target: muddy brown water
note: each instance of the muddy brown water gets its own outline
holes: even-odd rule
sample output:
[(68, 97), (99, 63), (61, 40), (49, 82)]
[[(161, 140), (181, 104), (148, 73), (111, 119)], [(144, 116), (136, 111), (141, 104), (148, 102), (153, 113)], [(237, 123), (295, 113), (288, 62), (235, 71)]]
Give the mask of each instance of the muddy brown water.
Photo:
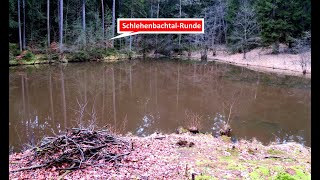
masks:
[(236, 67), (228, 64), (208, 63), (196, 63), (160, 60), (156, 61), (136, 61), (113, 64), (99, 63), (72, 63), (65, 65), (51, 65), (14, 67), (10, 69), (9, 81), (10, 85), (9, 102), (9, 150), (14, 152), (21, 151), (26, 144), (35, 145), (45, 136), (51, 136), (71, 127), (90, 127), (101, 128), (105, 126), (112, 127), (123, 133), (130, 132), (135, 135), (144, 136), (157, 132), (172, 133), (179, 126), (185, 127), (195, 125), (199, 126), (201, 131), (216, 134), (223, 124), (229, 119), (233, 136), (239, 139), (250, 139), (254, 138), (266, 144), (272, 141), (283, 143), (290, 141), (296, 141), (310, 147), (311, 139), (311, 86), (310, 79), (299, 77), (283, 76), (252, 71), (242, 67)]

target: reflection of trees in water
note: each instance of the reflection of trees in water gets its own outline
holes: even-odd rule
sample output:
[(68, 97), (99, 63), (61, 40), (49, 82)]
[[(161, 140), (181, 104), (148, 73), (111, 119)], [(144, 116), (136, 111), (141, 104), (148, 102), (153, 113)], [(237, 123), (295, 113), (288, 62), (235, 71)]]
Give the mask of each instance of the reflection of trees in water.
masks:
[(151, 114), (147, 114), (143, 115), (141, 125), (139, 125), (136, 131), (137, 135), (142, 136), (146, 136), (153, 133), (153, 129), (155, 128), (151, 126), (154, 126), (155, 121), (156, 121), (160, 119), (160, 115), (161, 114), (157, 113), (153, 115)]
[(274, 142), (281, 144), (282, 143), (293, 142), (297, 142), (303, 145), (307, 144), (306, 143), (305, 137), (307, 136), (304, 130), (299, 130), (299, 131), (295, 133), (293, 132), (279, 131), (275, 134), (272, 134), (276, 137), (275, 138)]
[[(171, 125), (173, 130), (185, 117), (185, 110), (189, 110), (203, 116), (202, 122), (209, 132), (215, 122), (214, 118), (218, 114), (223, 115), (227, 120), (231, 104), (236, 97), (241, 104), (235, 103), (232, 108), (231, 125), (236, 128), (242, 128), (242, 120), (250, 124), (250, 119), (246, 118), (264, 111), (268, 113), (271, 106), (275, 108), (274, 114), (278, 114), (285, 110), (284, 105), (289, 103), (293, 106), (287, 109), (299, 107), (310, 109), (310, 92), (304, 89), (276, 87), (264, 83), (266, 75), (242, 68), (234, 68), (227, 64), (207, 63), (155, 62), (140, 62), (132, 61), (115, 65), (97, 64), (73, 64), (62, 69), (58, 66), (52, 66), (34, 71), (18, 78), (10, 75), (10, 100), (11, 113), (21, 111), (24, 116), (30, 115), (33, 122), (36, 114), (40, 125), (47, 119), (50, 126), (56, 130), (60, 122), (63, 126), (59, 129), (64, 130), (66, 122), (70, 126), (78, 126), (77, 116), (79, 117), (75, 110), (79, 110), (81, 106), (86, 104), (82, 121), (88, 121), (95, 116), (98, 128), (108, 124), (115, 124), (119, 127), (127, 114), (128, 122), (127, 131), (133, 130), (137, 131), (140, 127), (144, 128), (143, 134), (147, 134), (158, 128), (169, 128)], [(27, 118), (18, 117), (23, 121), (31, 121)], [(242, 93), (234, 94), (242, 87)], [(28, 131), (28, 127), (22, 128), (22, 131)], [(47, 128), (47, 132), (51, 132), (51, 128)], [(283, 79), (276, 82), (285, 82)], [(269, 78), (271, 82), (275, 78)], [(239, 133), (245, 130), (239, 129)], [(23, 139), (26, 135), (20, 135)], [(291, 79), (287, 78), (290, 84)], [(36, 97), (41, 97), (38, 101)]]

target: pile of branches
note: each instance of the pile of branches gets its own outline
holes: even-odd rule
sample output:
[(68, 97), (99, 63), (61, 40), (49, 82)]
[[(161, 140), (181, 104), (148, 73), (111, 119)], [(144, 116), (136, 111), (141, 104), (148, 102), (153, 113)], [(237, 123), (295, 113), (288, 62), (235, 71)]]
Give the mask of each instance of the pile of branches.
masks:
[[(103, 163), (111, 163), (115, 164), (122, 161), (121, 160), (124, 156), (129, 155), (133, 145), (123, 140), (121, 140), (113, 135), (107, 130), (96, 131), (74, 128), (67, 130), (66, 134), (55, 137), (47, 137), (42, 139), (40, 146), (31, 149), (29, 157), (29, 162), (25, 165), (29, 166), (23, 168), (11, 171), (12, 172), (41, 168), (58, 167), (57, 170), (72, 170), (85, 168), (87, 166), (93, 166), (100, 165)], [(60, 167), (68, 167), (66, 168), (58, 168)]]

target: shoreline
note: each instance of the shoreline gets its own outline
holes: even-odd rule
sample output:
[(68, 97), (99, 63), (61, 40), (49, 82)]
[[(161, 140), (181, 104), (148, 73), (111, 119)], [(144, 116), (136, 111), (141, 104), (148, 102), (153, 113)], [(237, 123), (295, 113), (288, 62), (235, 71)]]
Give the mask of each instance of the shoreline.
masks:
[[(212, 52), (208, 50), (207, 61), (216, 61), (218, 62), (227, 63), (238, 66), (261, 72), (268, 72), (286, 75), (299, 76), (305, 76), (303, 77), (311, 78), (311, 51), (307, 51), (307, 52), (299, 54), (293, 54), (285, 53), (283, 49), (278, 55), (271, 54), (271, 49), (256, 48), (246, 53), (246, 59), (243, 59), (243, 53), (229, 54), (224, 50), (218, 50), (215, 56), (212, 56)], [(190, 57), (184, 55), (180, 56), (186, 59), (191, 59), (200, 61), (201, 56), (200, 51), (194, 51)], [(307, 64), (302, 69), (302, 63)], [(303, 75), (303, 70), (306, 70), (306, 74)], [(220, 49), (224, 49), (222, 46)]]
[[(274, 73), (282, 75), (298, 76), (301, 77), (311, 78), (311, 51), (299, 54), (291, 54), (283, 52), (279, 54), (275, 55), (271, 54), (269, 49), (256, 48), (246, 53), (246, 59), (243, 59), (243, 53), (229, 54), (224, 50), (220, 50), (216, 51), (216, 55), (214, 57), (211, 51), (208, 51), (207, 60), (208, 62), (213, 61), (230, 64), (237, 66), (244, 67), (255, 71), (269, 73)], [(43, 55), (39, 53), (38, 57), (31, 61), (9, 61), (9, 67), (24, 65), (48, 64), (57, 63), (61, 63), (58, 61), (49, 62), (49, 60), (41, 59)], [(106, 56), (102, 59), (98, 60), (88, 60), (91, 61), (104, 62), (108, 63), (124, 61), (129, 59), (129, 56), (125, 54), (120, 54), (116, 55)], [(201, 56), (200, 51), (193, 51), (190, 57), (185, 54), (183, 55), (173, 55), (167, 58), (177, 58), (194, 61), (201, 61)], [(67, 57), (64, 63), (68, 62), (72, 63), (77, 62), (87, 62), (85, 61), (81, 61)], [(130, 58), (134, 59), (138, 59), (142, 57), (142, 55), (135, 54)], [(150, 53), (145, 57), (152, 58), (156, 58), (156, 55), (154, 53)], [(305, 63), (305, 67), (302, 67), (301, 63)], [(303, 75), (303, 69), (307, 71)]]
[[(191, 179), (192, 174), (198, 179), (227, 179), (244, 178), (248, 179), (281, 178), (295, 178), (311, 179), (311, 148), (294, 142), (283, 144), (276, 144), (272, 143), (266, 146), (255, 140), (250, 141), (243, 140), (233, 143), (229, 137), (223, 136), (216, 138), (209, 134), (192, 134), (188, 132), (181, 134), (161, 134), (157, 133), (144, 137), (139, 137), (128, 134), (124, 136), (117, 136), (123, 140), (132, 143), (132, 148), (129, 154), (125, 156), (116, 164), (99, 162), (100, 166), (88, 166), (83, 169), (79, 169), (71, 171), (58, 170), (56, 166), (16, 172), (10, 172), (10, 179), (30, 178), (34, 179), (51, 178), (57, 178), (66, 173), (64, 179), (160, 179)], [(10, 171), (25, 167), (28, 160), (23, 158), (31, 151), (26, 151), (23, 153), (15, 153), (9, 156), (9, 169)]]

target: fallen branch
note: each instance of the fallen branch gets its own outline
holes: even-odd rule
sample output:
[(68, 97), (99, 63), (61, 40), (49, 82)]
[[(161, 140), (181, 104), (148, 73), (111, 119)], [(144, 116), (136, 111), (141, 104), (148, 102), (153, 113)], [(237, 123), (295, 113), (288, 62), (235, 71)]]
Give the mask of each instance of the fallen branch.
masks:
[(45, 164), (37, 165), (29, 167), (22, 168), (15, 170), (9, 171), (11, 172), (14, 173), (12, 172), (17, 172), (21, 171), (34, 169), (41, 168), (49, 165), (48, 164), (48, 163)]

